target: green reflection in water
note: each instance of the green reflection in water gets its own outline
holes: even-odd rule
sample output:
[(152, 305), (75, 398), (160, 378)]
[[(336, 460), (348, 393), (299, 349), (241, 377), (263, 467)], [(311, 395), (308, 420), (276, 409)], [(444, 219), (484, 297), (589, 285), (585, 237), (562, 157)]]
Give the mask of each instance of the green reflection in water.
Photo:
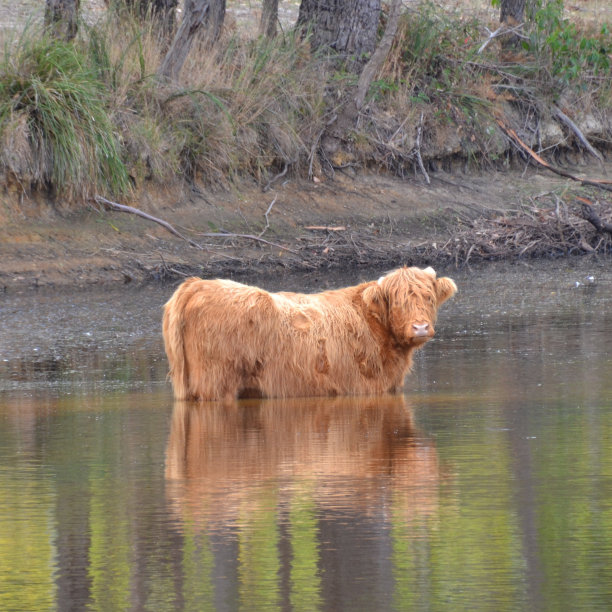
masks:
[(534, 478), (538, 485), (535, 500), (539, 556), (542, 569), (541, 591), (549, 609), (584, 610), (612, 609), (612, 482), (612, 421), (609, 408), (575, 410), (568, 406), (560, 405), (547, 419), (546, 435), (542, 435), (533, 452)]
[(108, 469), (112, 466), (106, 464), (92, 468), (90, 479), (90, 489), (91, 493), (90, 514), (91, 542), (89, 552), (89, 572), (91, 579), (91, 610), (122, 610), (129, 609), (130, 597), (130, 579), (132, 566), (130, 558), (130, 532), (127, 519), (125, 502), (121, 494), (117, 500), (117, 490), (120, 486), (120, 479)]
[(292, 609), (297, 612), (308, 611), (314, 611), (322, 609), (321, 587), (321, 577), (319, 573), (319, 553), (318, 530), (316, 514), (316, 507), (313, 497), (313, 483), (306, 482), (295, 494), (290, 503), (289, 518), (292, 551), (291, 572), (291, 584), (290, 601)]
[(279, 540), (277, 508), (278, 491), (274, 483), (255, 491), (250, 503), (243, 502), (240, 512), (240, 526), (238, 536), (239, 603), (242, 610), (271, 610), (280, 609), (280, 597), (278, 575), (281, 567), (278, 548)]
[(514, 610), (525, 609), (525, 564), (523, 559), (521, 538), (513, 495), (513, 482), (509, 449), (503, 432), (491, 431), (491, 421), (486, 421), (487, 428), (480, 424), (480, 432), (452, 449), (454, 473), (443, 488), (439, 525), (434, 537), (431, 559), (434, 609), (444, 610), (451, 603), (456, 610)]
[(482, 419), (472, 424), (472, 432), (461, 440), (448, 440), (448, 446), (441, 445), (441, 455), (447, 457), (446, 472), (440, 486), (439, 504), (428, 513), (415, 513), (413, 497), (400, 495), (396, 490), (393, 497), (391, 534), (393, 545), (394, 608), (400, 610), (459, 610), (525, 610), (525, 570), (513, 492), (513, 483), (508, 445), (502, 434), (490, 432), (491, 422), (487, 420), (484, 428)]
[(183, 533), (182, 567), (183, 587), (182, 591), (186, 610), (215, 610), (215, 590), (213, 580), (214, 558), (210, 546), (208, 535), (204, 532), (196, 532), (192, 525), (185, 525)]
[(55, 496), (51, 487), (45, 482), (38, 479), (35, 469), (19, 466), (0, 472), (0, 611), (50, 610), (54, 608), (56, 593), (54, 574), (56, 568), (53, 541), (55, 530), (53, 511), (55, 504)]
[(431, 565), (430, 554), (432, 527), (426, 520), (406, 521), (406, 498), (397, 494), (393, 495), (391, 526), (392, 550), (392, 567), (394, 583), (393, 606), (395, 610), (429, 610), (429, 598)]

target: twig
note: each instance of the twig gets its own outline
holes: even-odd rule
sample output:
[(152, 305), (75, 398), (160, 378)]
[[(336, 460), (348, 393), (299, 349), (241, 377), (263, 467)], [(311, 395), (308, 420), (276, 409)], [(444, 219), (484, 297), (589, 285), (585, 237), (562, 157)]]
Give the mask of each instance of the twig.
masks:
[(425, 178), (427, 184), (431, 184), (430, 178), (424, 166), (420, 151), (421, 141), (421, 135), (423, 123), (423, 113), (421, 113), (420, 121), (419, 125), (417, 129), (417, 134), (415, 146), (415, 151), (417, 158), (418, 163), (421, 170)]
[(266, 224), (262, 231), (258, 234), (258, 237), (261, 237), (267, 230), (270, 226), (269, 222), (269, 218), (268, 216), (277, 199), (277, 196), (275, 196), (264, 215), (266, 220)]
[[(389, 147), (393, 146), (394, 148), (393, 142), (398, 133), (400, 132), (410, 117), (410, 115), (408, 114), (394, 133), (388, 140), (386, 144)], [(401, 139), (404, 140), (404, 138)]]
[(262, 190), (264, 193), (268, 191), (273, 183), (284, 176), (287, 173), (290, 163), (293, 163), (293, 161), (291, 162), (285, 162), (283, 170), (270, 179), (267, 184), (266, 184)]
[(179, 232), (169, 223), (136, 208), (111, 201), (101, 196), (97, 195), (95, 197), (96, 202), (108, 207), (113, 210), (133, 214), (158, 224), (174, 235), (184, 240), (194, 247), (203, 251), (203, 247)]
[(602, 156), (588, 141), (582, 132), (574, 122), (564, 113), (557, 107), (554, 107), (554, 116), (561, 120), (565, 125), (571, 129), (580, 141), (591, 154), (603, 165), (604, 161)]
[(239, 238), (257, 241), (293, 253), (297, 255), (298, 252), (282, 245), (268, 241), (264, 239), (259, 236), (248, 234), (242, 234), (226, 232), (215, 232), (213, 233), (198, 233), (198, 235), (202, 237), (213, 238)]
[(318, 231), (339, 232), (347, 230), (345, 226), (306, 226), (303, 228), (307, 230)]

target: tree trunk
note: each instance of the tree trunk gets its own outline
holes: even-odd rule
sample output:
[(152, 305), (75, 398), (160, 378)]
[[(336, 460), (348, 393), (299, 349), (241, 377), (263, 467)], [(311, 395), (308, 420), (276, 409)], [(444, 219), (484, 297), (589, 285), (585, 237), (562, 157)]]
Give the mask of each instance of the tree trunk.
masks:
[[(525, 19), (525, 12), (526, 0), (501, 0), (500, 7), (500, 22), (510, 28), (516, 27), (523, 23)], [(510, 34), (502, 37), (501, 41), (502, 49), (519, 46), (520, 38), (517, 34)]]
[(44, 20), (45, 28), (53, 36), (69, 41), (74, 39), (78, 30), (78, 21), (80, 0), (46, 0), (46, 4)]
[(179, 28), (165, 57), (157, 73), (158, 77), (168, 79), (176, 80), (178, 77), (195, 38), (204, 28), (208, 29), (210, 43), (216, 41), (220, 35), (224, 20), (226, 4), (225, 0), (185, 0), (184, 15)]
[(167, 53), (158, 71), (158, 76), (167, 79), (176, 79), (180, 72), (191, 47), (195, 37), (207, 20), (210, 9), (210, 4), (209, 0), (185, 0), (184, 15), (179, 28)]
[(305, 30), (311, 27), (311, 45), (314, 50), (325, 49), (333, 50), (341, 56), (351, 60), (350, 65), (355, 71), (359, 71), (376, 46), (377, 32), (381, 9), (381, 0), (302, 0), (300, 5), (297, 26)]
[(209, 37), (211, 42), (217, 41), (221, 33), (224, 21), (226, 9), (226, 0), (210, 0), (210, 8), (208, 20)]
[(162, 31), (169, 37), (174, 31), (176, 20), (176, 9), (178, 4), (178, 0), (138, 0), (140, 15), (143, 17), (150, 16), (154, 17), (161, 27)]
[[(115, 0), (114, 6), (118, 9), (125, 9), (136, 18), (142, 20), (148, 18), (152, 18), (165, 39), (169, 40), (174, 32), (176, 21), (176, 11), (179, 0)], [(106, 0), (108, 6), (109, 0)]]
[(513, 26), (523, 23), (524, 19), (526, 0), (501, 0), (500, 7), (500, 22)]
[(348, 132), (354, 127), (370, 86), (374, 78), (379, 72), (385, 61), (390, 50), (397, 31), (402, 7), (402, 0), (392, 0), (385, 30), (380, 42), (369, 60), (364, 66), (359, 78), (354, 96), (350, 96), (343, 107), (338, 113), (336, 121), (329, 125), (322, 137), (321, 145), (323, 151), (328, 158), (332, 158), (343, 145)]
[(358, 112), (363, 105), (370, 86), (374, 78), (382, 67), (389, 53), (397, 32), (402, 6), (402, 0), (392, 0), (385, 30), (380, 42), (369, 60), (364, 67), (359, 77), (355, 99), (355, 106)]
[(269, 38), (275, 38), (277, 30), (278, 10), (279, 0), (263, 0), (261, 17), (259, 25), (259, 33)]

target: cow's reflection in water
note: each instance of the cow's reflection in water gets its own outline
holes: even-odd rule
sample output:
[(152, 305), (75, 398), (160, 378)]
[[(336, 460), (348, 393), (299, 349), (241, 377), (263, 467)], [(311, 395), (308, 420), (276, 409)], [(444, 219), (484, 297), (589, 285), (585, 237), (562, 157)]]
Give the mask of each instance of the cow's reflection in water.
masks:
[(401, 512), (404, 522), (436, 515), (440, 474), (437, 453), (432, 441), (426, 438), (415, 429), (411, 410), (402, 394), (378, 397), (356, 397), (291, 399), (245, 400), (229, 404), (175, 402), (167, 451), (166, 473), (168, 501), (174, 515), (194, 527), (227, 525), (242, 516), (264, 510), (261, 506), (280, 508), (305, 492), (318, 509), (356, 511), (371, 516), (392, 505)]

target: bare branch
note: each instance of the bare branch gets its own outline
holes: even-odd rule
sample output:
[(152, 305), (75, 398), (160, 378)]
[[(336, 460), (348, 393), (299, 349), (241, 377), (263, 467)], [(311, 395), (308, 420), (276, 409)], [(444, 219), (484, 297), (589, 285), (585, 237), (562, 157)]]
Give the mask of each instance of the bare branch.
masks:
[(277, 199), (277, 196), (275, 196), (264, 215), (266, 220), (266, 224), (262, 231), (258, 234), (258, 237), (260, 237), (266, 232), (270, 225), (269, 224), (269, 218), (268, 216)]
[(318, 231), (339, 232), (347, 230), (345, 226), (305, 226), (304, 229), (314, 231)]
[(107, 199), (96, 194), (95, 201), (113, 210), (133, 214), (158, 224), (174, 235), (184, 240), (194, 247), (203, 251), (203, 247), (177, 231), (171, 224), (163, 220), (148, 214), (134, 207), (120, 204)]
[(486, 28), (489, 33), (489, 36), (477, 51), (477, 54), (481, 54), (484, 50), (495, 38), (503, 36), (509, 34), (513, 34), (517, 37), (527, 39), (528, 37), (520, 33), (520, 29), (523, 27), (524, 23), (522, 23), (512, 27), (508, 27), (506, 24), (502, 24), (499, 28), (492, 32)]
[(612, 191), (612, 181), (600, 179), (586, 179), (575, 176), (570, 173), (555, 167), (550, 164), (523, 142), (513, 129), (507, 126), (502, 120), (498, 118), (497, 122), (501, 129), (506, 133), (519, 149), (526, 153), (540, 165), (563, 177), (576, 181), (583, 185), (593, 186), (608, 191)]
[(415, 147), (415, 151), (420, 168), (425, 178), (427, 184), (431, 184), (430, 178), (424, 166), (420, 151), (421, 143), (421, 136), (423, 124), (423, 113), (421, 113), (420, 121), (419, 125), (417, 129), (417, 135)]
[(294, 161), (290, 161), (292, 162), (285, 162), (284, 167), (282, 171), (271, 178), (262, 190), (264, 193), (268, 191), (273, 183), (280, 178), (281, 178), (287, 173), (289, 166), (290, 163), (294, 163)]
[(612, 234), (612, 223), (602, 221), (594, 209), (591, 202), (585, 198), (579, 197), (576, 199), (580, 202), (581, 206), (582, 217), (594, 226), (598, 231)]
[(574, 122), (564, 113), (557, 107), (554, 107), (554, 116), (561, 120), (565, 125), (571, 129), (580, 141), (591, 154), (603, 165), (604, 161), (602, 156), (588, 141), (582, 132)]
[(248, 234), (244, 234), (225, 232), (215, 232), (211, 233), (198, 233), (199, 236), (210, 238), (238, 238), (251, 240), (260, 242), (292, 253), (298, 255), (298, 252), (282, 245), (266, 240), (258, 236)]

